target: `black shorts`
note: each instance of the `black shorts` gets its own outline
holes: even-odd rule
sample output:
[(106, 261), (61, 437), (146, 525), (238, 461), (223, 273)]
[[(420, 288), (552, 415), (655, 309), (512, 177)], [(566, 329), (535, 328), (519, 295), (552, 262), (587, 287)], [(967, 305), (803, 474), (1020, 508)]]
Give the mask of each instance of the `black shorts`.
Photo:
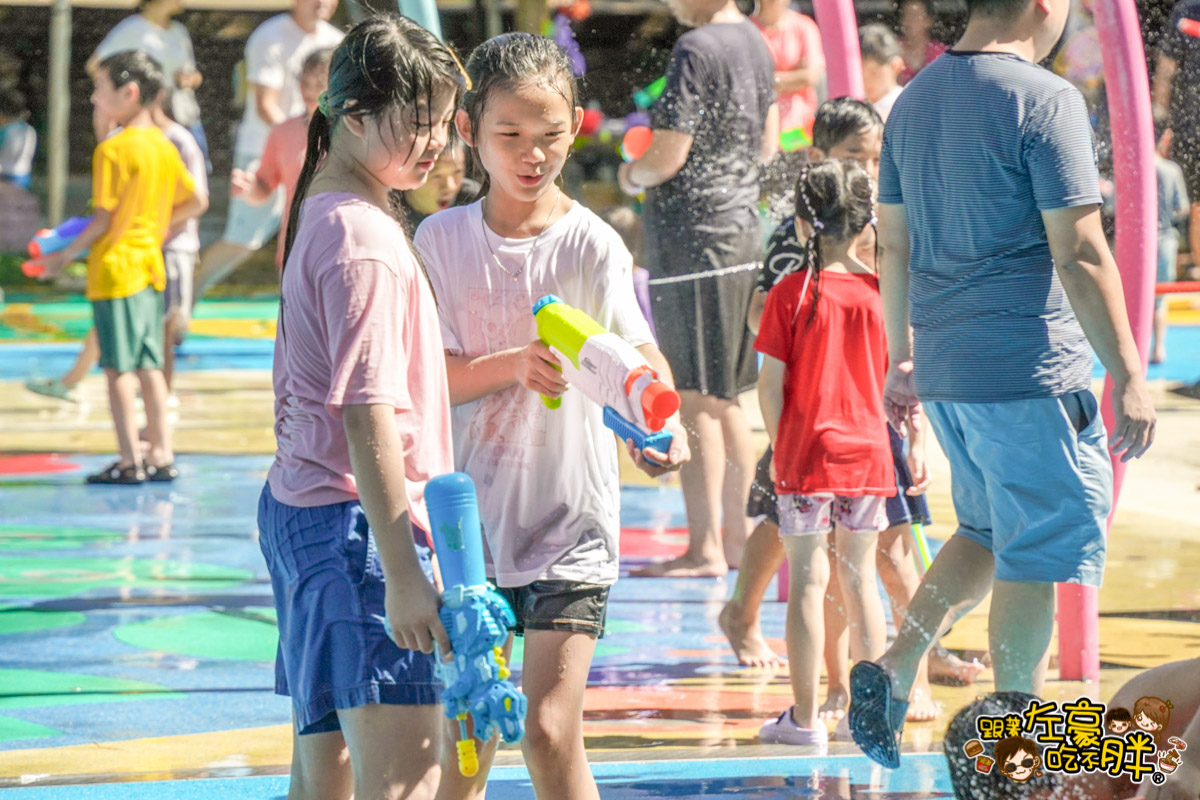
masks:
[(732, 399), (755, 386), (757, 378), (757, 355), (753, 349), (754, 336), (747, 327), (746, 319), (751, 297), (758, 278), (759, 256), (751, 269), (671, 283), (657, 284), (652, 276), (650, 289), (651, 303), (659, 346), (670, 365), (676, 389), (694, 391), (724, 399)]
[(516, 635), (523, 635), (526, 630), (556, 630), (589, 634), (598, 638), (603, 636), (606, 618), (609, 586), (562, 580), (539, 580), (521, 587), (498, 588), (499, 593), (507, 599), (514, 610), (517, 622), (513, 630)]
[(769, 445), (756, 467), (755, 475), (750, 490), (746, 513), (747, 517), (755, 517), (764, 516), (778, 527), (780, 523), (777, 510), (777, 497), (770, 475), (770, 466), (773, 453), (773, 448)]

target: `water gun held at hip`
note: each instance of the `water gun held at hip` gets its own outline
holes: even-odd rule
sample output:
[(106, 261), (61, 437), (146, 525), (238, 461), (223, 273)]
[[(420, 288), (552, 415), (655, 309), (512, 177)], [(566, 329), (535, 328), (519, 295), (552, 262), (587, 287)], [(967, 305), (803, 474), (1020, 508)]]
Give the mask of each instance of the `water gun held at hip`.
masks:
[(81, 234), (91, 221), (92, 217), (71, 217), (52, 229), (45, 229), (38, 231), (28, 245), (27, 250), (30, 260), (25, 261), (21, 268), (25, 277), (36, 278), (42, 276), (45, 271), (44, 258), (65, 249)]
[[(486, 579), (481, 528), (474, 481), (466, 474), (457, 472), (432, 478), (426, 485), (425, 496), (435, 550), (444, 587), (440, 617), (450, 640), (453, 659), (447, 663), (435, 649), (435, 669), (444, 686), (441, 697), (447, 719), (458, 723), (459, 738), (456, 744), (460, 771), (467, 778), (478, 773), (479, 763), (473, 736), (487, 743), (498, 731), (505, 742), (514, 743), (523, 739), (527, 699), (514, 685), (502, 649), (516, 620), (510, 605)], [(467, 731), (468, 714), (473, 720), (473, 731)]]

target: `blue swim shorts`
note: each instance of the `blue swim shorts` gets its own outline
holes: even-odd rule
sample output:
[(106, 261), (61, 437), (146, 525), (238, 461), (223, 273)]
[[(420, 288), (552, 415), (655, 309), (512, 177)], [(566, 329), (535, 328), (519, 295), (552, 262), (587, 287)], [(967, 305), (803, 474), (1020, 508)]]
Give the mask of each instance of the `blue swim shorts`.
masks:
[(1100, 586), (1104, 569), (1106, 522), (1112, 503), (1112, 471), (1105, 430), (1095, 397), (1087, 390), (1056, 397), (992, 403), (926, 402), (924, 408), (951, 466), (952, 496), (959, 523), (957, 533), (989, 549), (995, 557), (995, 579), (1013, 582), (1058, 582)]
[[(258, 514), (261, 547), (270, 574), (279, 629), (279, 647), (276, 663), (276, 693), (292, 697), (299, 735), (340, 730), (336, 710), (372, 704), (429, 705), (440, 703), (441, 682), (434, 675), (434, 656), (399, 648), (384, 630), (384, 578), (373, 533), (358, 501), (308, 508), (292, 507), (276, 500), (267, 485), (261, 493)], [(432, 581), (431, 553), (424, 532), (414, 528), (417, 551), (425, 574)]]

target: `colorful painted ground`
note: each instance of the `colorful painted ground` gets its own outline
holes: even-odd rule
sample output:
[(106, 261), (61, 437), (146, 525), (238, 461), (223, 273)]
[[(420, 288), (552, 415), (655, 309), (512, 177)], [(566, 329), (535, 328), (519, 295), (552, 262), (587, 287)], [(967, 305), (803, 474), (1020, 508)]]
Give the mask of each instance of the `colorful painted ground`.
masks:
[[(10, 798), (275, 798), (286, 794), (290, 742), (289, 703), (271, 692), (276, 638), (270, 588), (256, 538), (255, 511), (272, 446), (269, 368), (274, 309), (270, 302), (202, 305), (198, 333), (184, 345), (178, 389), (181, 479), (169, 487), (87, 488), (80, 476), (103, 463), (112, 444), (100, 376), (81, 386), (81, 404), (68, 404), (25, 393), (20, 382), (33, 371), (50, 376), (67, 365), (86, 326), (86, 307), (74, 302), (22, 306), (11, 302), (0, 313), (0, 486), (0, 786)], [(607, 634), (598, 647), (585, 705), (586, 743), (605, 799), (688, 797), (942, 798), (952, 796), (940, 751), (940, 736), (952, 712), (991, 685), (988, 672), (977, 687), (936, 689), (943, 716), (906, 730), (904, 769), (890, 772), (875, 768), (849, 744), (833, 743), (827, 753), (756, 743), (757, 727), (790, 704), (786, 672), (739, 668), (715, 621), (734, 579), (621, 579), (613, 590)], [(1105, 698), (1137, 669), (1200, 653), (1200, 528), (1184, 468), (1200, 446), (1200, 403), (1162, 391), (1164, 435), (1170, 442), (1131, 475), (1112, 538), (1108, 576), (1101, 594), (1103, 675), (1099, 686), (1051, 680), (1046, 694), (1057, 699)], [(626, 468), (622, 504), (623, 569), (678, 553), (685, 543), (682, 499), (675, 485), (652, 483)], [(534, 797), (518, 750), (503, 750), (488, 795), (499, 800)], [(954, 528), (944, 464), (935, 464), (934, 520), (930, 535), (945, 538)], [(985, 616), (977, 611), (957, 626), (945, 644), (963, 652), (986, 650)], [(1183, 354), (1200, 328), (1183, 325), (1172, 328), (1172, 357), (1181, 373), (1200, 372), (1200, 354), (1189, 363)], [(775, 648), (783, 651), (784, 605), (765, 603), (764, 626)]]

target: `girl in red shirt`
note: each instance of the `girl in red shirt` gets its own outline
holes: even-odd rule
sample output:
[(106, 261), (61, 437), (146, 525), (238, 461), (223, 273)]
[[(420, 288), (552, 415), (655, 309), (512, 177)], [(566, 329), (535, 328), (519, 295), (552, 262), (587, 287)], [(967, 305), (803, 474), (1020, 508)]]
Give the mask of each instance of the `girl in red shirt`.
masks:
[(760, 731), (764, 741), (820, 745), (828, 740), (826, 729), (818, 717), (819, 672), (824, 642), (823, 601), (830, 574), (827, 533), (835, 532), (838, 576), (842, 582), (853, 659), (879, 657), (885, 648), (884, 616), (875, 576), (875, 556), (878, 534), (888, 526), (884, 499), (897, 493), (882, 398), (887, 353), (877, 276), (855, 253), (855, 241), (872, 217), (872, 186), (868, 175), (856, 162), (831, 160), (803, 170), (797, 185), (796, 216), (811, 228), (805, 268), (783, 279), (768, 296), (755, 348), (765, 357), (759, 380), (760, 403), (775, 453), (772, 467), (783, 539), (788, 558), (791, 584), (787, 620), (788, 655), (795, 705)]

